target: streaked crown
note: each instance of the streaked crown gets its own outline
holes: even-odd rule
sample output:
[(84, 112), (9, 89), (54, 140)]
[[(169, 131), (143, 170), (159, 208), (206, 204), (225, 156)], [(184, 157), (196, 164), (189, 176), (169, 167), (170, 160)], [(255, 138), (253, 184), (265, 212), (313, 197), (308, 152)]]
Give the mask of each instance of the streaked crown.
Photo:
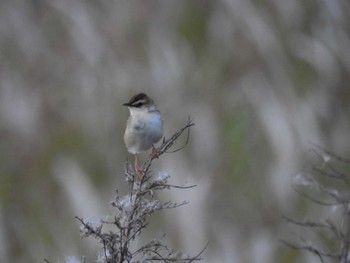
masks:
[(127, 106), (133, 108), (137, 108), (142, 109), (140, 108), (148, 107), (152, 105), (154, 105), (154, 103), (152, 99), (148, 97), (145, 93), (141, 93), (134, 95), (129, 101), (129, 102), (122, 104), (125, 106)]

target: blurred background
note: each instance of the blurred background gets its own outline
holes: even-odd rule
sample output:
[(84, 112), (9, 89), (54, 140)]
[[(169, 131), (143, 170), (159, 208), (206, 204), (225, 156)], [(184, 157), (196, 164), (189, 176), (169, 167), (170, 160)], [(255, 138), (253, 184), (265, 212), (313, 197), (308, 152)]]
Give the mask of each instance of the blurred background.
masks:
[(191, 130), (190, 141), (185, 150), (157, 159), (152, 170), (170, 172), (172, 184), (197, 184), (195, 189), (166, 191), (158, 195), (161, 200), (189, 201), (188, 206), (162, 212), (149, 219), (151, 223), (140, 243), (167, 234), (166, 244), (193, 256), (210, 242), (203, 256), (205, 262), (271, 263), (318, 262), (318, 258), (285, 247), (278, 241), (287, 231), (280, 214), (302, 218), (308, 211), (307, 206), (292, 189), (292, 177), (309, 168), (309, 151), (316, 144), (345, 157), (349, 157), (350, 111), (350, 2), (346, 0), (282, 0), (113, 1), (50, 0), (12, 1), (0, 2), (0, 262), (64, 262), (68, 256), (86, 256), (87, 262), (96, 262), (99, 246), (94, 240), (81, 239), (75, 216), (98, 220), (114, 213), (109, 204), (114, 197), (116, 188), (122, 194), (128, 191), (123, 174), (125, 161), (130, 159), (122, 140), (128, 111), (121, 105), (137, 92), (144, 92), (154, 99), (163, 115), (166, 137), (184, 125), (190, 115), (196, 125)]

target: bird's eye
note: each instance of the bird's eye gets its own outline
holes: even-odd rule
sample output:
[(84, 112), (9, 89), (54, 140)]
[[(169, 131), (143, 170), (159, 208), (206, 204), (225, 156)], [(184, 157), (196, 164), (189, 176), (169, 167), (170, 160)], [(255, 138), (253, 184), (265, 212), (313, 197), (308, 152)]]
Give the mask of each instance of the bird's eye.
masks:
[(144, 104), (142, 102), (138, 102), (138, 103), (132, 105), (135, 107), (139, 108)]

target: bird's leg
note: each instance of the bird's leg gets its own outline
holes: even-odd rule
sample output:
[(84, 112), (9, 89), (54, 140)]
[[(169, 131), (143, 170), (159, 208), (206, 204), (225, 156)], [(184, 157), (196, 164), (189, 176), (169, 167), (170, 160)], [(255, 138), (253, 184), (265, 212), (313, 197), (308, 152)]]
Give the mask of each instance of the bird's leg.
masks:
[(158, 158), (158, 152), (156, 148), (155, 149), (154, 145), (152, 145), (152, 150), (151, 154), (152, 158)]
[(142, 176), (144, 171), (143, 172), (142, 166), (141, 168), (138, 164), (138, 156), (139, 155), (135, 154), (135, 170), (136, 174), (141, 181)]

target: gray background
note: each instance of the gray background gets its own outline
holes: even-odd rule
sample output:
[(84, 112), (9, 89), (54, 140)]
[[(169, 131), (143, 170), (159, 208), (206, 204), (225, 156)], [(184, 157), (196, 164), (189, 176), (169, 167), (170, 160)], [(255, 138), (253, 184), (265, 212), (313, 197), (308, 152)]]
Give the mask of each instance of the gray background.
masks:
[(323, 215), (329, 211), (314, 211), (292, 191), (293, 178), (312, 164), (312, 142), (344, 156), (349, 156), (350, 46), (350, 2), (343, 0), (281, 0), (256, 1), (250, 0), (180, 1), (81, 1), (77, 0), (21, 1), (0, 2), (0, 262), (42, 262), (45, 257), (51, 262), (64, 262), (66, 257), (86, 255), (88, 262), (96, 262), (98, 246), (94, 240), (81, 240), (75, 215), (97, 221), (114, 212), (109, 204), (118, 188), (122, 194), (127, 191), (123, 178), (124, 164), (129, 157), (122, 140), (128, 110), (121, 105), (137, 92), (146, 92), (155, 100), (164, 117), (166, 137), (185, 124), (190, 115), (196, 124), (192, 130), (189, 144), (185, 150), (164, 156), (155, 162), (153, 170), (170, 172), (172, 184), (197, 184), (196, 189), (165, 191), (159, 195), (160, 200), (191, 201), (186, 207), (162, 212), (152, 218), (143, 240), (157, 238), (168, 232), (166, 243), (189, 254), (196, 254), (209, 240), (210, 244), (204, 255), (204, 262), (270, 263), (275, 262), (318, 262), (315, 257), (286, 248), (277, 240), (290, 232), (280, 216), (284, 213), (298, 217)]

